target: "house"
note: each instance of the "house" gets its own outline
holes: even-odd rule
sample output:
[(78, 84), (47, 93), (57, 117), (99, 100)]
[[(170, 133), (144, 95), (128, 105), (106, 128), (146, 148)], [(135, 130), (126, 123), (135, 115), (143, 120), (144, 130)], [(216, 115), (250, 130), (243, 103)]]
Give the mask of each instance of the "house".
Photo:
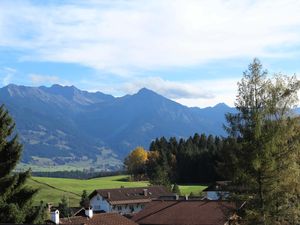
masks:
[(204, 199), (205, 198), (209, 200), (224, 200), (228, 198), (229, 196), (231, 187), (230, 186), (231, 182), (229, 181), (216, 181), (215, 184), (213, 184), (208, 187), (202, 191), (204, 195)]
[(90, 205), (96, 213), (101, 211), (106, 212), (117, 212), (123, 214), (129, 214), (138, 212), (143, 209), (145, 205), (153, 200), (165, 195), (172, 195), (165, 187), (161, 186), (147, 186), (149, 187), (129, 188), (107, 189), (99, 189), (92, 192), (89, 197), (90, 199)]
[(133, 216), (131, 219), (140, 225), (206, 225), (226, 225), (231, 224), (232, 220), (237, 218), (234, 213), (236, 208), (234, 203), (223, 201), (195, 200), (155, 200), (150, 203), (141, 211)]
[(203, 190), (204, 198), (208, 200), (224, 200), (229, 199), (230, 195), (230, 194), (237, 193), (249, 192), (250, 190), (247, 186), (243, 185), (238, 185), (234, 184), (230, 181), (216, 181), (216, 182), (205, 189)]
[(72, 216), (67, 218), (59, 218), (59, 212), (60, 211), (56, 210), (53, 212), (51, 212), (51, 220), (47, 223), (50, 224), (73, 225), (138, 225), (135, 222), (117, 213), (102, 213), (94, 214), (92, 208), (86, 209), (83, 208), (80, 210)]

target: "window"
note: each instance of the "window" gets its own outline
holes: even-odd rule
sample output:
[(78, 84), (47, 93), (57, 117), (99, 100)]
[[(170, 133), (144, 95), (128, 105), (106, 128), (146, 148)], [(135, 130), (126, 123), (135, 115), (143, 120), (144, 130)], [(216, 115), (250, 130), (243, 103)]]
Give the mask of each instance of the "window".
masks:
[(134, 207), (135, 206), (131, 205), (129, 207), (132, 213), (134, 211)]
[(120, 212), (122, 210), (122, 206), (117, 206), (117, 208)]
[(97, 196), (97, 200), (100, 200), (100, 196), (98, 194)]

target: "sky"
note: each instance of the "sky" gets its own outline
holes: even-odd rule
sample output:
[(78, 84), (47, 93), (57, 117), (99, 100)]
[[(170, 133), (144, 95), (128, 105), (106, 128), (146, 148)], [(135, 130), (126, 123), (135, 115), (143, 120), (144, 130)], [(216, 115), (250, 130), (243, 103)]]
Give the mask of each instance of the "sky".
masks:
[(51, 86), (52, 84), (73, 85), (80, 89), (90, 91), (98, 91), (116, 96), (136, 93), (139, 89), (146, 87), (164, 96), (187, 106), (208, 107), (223, 102), (233, 107), (237, 91), (237, 83), (242, 77), (243, 73), (255, 57), (259, 58), (263, 65), (270, 73), (299, 74), (300, 70), (300, 0), (181, 0), (138, 0), (134, 1), (124, 0), (81, 0), (53, 1), (0, 0), (0, 88), (11, 83), (29, 86)]

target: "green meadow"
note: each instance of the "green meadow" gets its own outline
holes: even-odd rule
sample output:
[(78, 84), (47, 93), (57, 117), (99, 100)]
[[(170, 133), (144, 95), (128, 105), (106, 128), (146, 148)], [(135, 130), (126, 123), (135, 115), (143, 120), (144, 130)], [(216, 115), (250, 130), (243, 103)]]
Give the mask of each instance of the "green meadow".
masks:
[[(121, 186), (128, 187), (141, 187), (150, 185), (147, 181), (135, 182), (128, 181), (128, 175), (117, 175), (119, 176), (114, 176), (97, 178), (85, 180), (76, 179), (58, 178), (37, 177), (33, 177), (28, 180), (27, 185), (39, 189), (39, 191), (35, 198), (35, 204), (38, 204), (42, 199), (44, 202), (51, 203), (57, 206), (61, 199), (63, 195), (68, 199), (70, 206), (78, 206), (83, 189), (90, 193), (95, 189), (116, 188), (120, 188)], [(199, 194), (206, 186), (196, 185), (180, 185), (179, 187), (183, 195), (192, 193)]]

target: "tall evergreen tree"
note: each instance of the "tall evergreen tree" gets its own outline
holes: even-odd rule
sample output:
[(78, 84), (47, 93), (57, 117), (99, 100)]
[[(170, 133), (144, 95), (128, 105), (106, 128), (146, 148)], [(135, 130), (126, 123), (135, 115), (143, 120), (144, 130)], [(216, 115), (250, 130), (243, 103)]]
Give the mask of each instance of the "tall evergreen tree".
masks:
[(87, 194), (87, 191), (85, 190), (83, 190), (81, 197), (80, 203), (79, 203), (81, 207), (86, 208), (90, 207), (89, 206), (89, 198)]
[[(228, 127), (226, 129), (229, 135), (229, 142), (233, 143), (230, 154), (231, 158), (228, 162), (227, 170), (230, 169), (233, 171), (227, 171), (226, 175), (230, 174), (234, 185), (241, 187), (236, 194), (237, 199), (246, 201), (244, 218), (246, 224), (279, 224), (283, 223), (292, 224), (299, 224), (299, 171), (299, 148), (299, 120), (290, 113), (297, 100), (297, 92), (299, 89), (299, 81), (294, 77), (290, 78), (278, 75), (272, 80), (267, 78), (267, 72), (263, 70), (262, 66), (258, 59), (254, 59), (253, 63), (249, 64), (249, 69), (245, 72), (242, 80), (238, 84), (238, 94), (236, 102), (236, 108), (238, 112), (235, 114), (227, 114)], [(295, 180), (292, 176), (296, 176), (298, 183)], [(234, 138), (237, 142), (233, 142)]]
[(72, 213), (70, 208), (68, 202), (67, 198), (64, 196), (61, 198), (61, 202), (59, 202), (58, 207), (58, 209), (60, 213), (60, 215), (62, 218), (71, 216), (71, 212)]
[(15, 124), (3, 104), (0, 108), (0, 223), (37, 223), (42, 222), (44, 213), (43, 214), (44, 207), (33, 207), (32, 202), (33, 196), (37, 193), (37, 189), (32, 189), (24, 185), (30, 176), (30, 171), (22, 173), (14, 173), (13, 171), (20, 159), (22, 151), (22, 146), (18, 140), (18, 136), (14, 132), (15, 128)]

